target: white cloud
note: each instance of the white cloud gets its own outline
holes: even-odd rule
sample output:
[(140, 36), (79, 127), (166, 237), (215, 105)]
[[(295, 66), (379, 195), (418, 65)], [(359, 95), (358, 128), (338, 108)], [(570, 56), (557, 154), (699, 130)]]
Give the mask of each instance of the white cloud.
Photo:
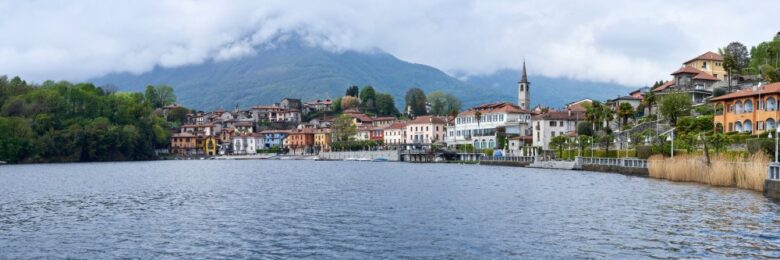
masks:
[(412, 62), (428, 64), (459, 75), (482, 74), (505, 68), (517, 68), (525, 57), (531, 73), (598, 81), (611, 81), (628, 85), (641, 85), (665, 78), (685, 60), (708, 50), (714, 51), (732, 41), (740, 41), (749, 46), (770, 38), (776, 31), (774, 13), (780, 6), (780, 2), (622, 1), (469, 1), (357, 1), (158, 1), (149, 0), (124, 2), (104, 1), (0, 1), (0, 29), (4, 36), (0, 44), (0, 74), (20, 75), (33, 80), (58, 79), (81, 80), (111, 72), (127, 71), (140, 74), (157, 66), (179, 66), (212, 60), (225, 60), (253, 54), (256, 46), (268, 44), (268, 40), (282, 32), (298, 32), (308, 41), (334, 51), (349, 50), (369, 51), (381, 49)]

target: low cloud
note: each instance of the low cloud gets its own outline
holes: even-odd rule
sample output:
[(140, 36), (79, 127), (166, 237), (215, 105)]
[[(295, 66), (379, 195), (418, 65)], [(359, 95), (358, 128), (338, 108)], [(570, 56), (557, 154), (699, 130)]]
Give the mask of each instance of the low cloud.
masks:
[(0, 2), (0, 30), (5, 35), (0, 43), (0, 74), (19, 75), (37, 81), (48, 79), (82, 80), (112, 72), (142, 73), (157, 66), (174, 67), (214, 60), (219, 61), (254, 55), (255, 49), (272, 47), (270, 40), (282, 34), (298, 33), (306, 42), (334, 51), (348, 50), (367, 51), (381, 49), (408, 61), (431, 65), (460, 76), (486, 74), (501, 69), (518, 67), (525, 58), (531, 73), (555, 77), (562, 76), (594, 81), (607, 81), (636, 86), (664, 79), (684, 61), (706, 51), (714, 51), (732, 41), (740, 41), (749, 46), (768, 39), (777, 32), (773, 10), (780, 8), (780, 2), (755, 1), (709, 2), (688, 1), (680, 2), (590, 1), (575, 3), (567, 1), (340, 1), (141, 1), (126, 2), (100, 1), (70, 1), (64, 2), (32, 1)]

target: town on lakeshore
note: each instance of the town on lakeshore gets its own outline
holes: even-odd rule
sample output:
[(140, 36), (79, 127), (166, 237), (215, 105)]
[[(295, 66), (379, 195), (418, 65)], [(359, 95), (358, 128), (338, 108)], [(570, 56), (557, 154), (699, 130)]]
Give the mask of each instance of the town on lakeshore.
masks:
[(535, 86), (527, 71), (533, 68), (523, 61), (516, 72), (516, 101), (488, 101), (463, 109), (461, 99), (450, 93), (435, 91), (427, 94), (419, 87), (407, 89), (400, 111), (393, 96), (383, 92), (381, 86), (347, 86), (343, 96), (332, 99), (327, 96), (311, 100), (289, 97), (272, 104), (252, 104), (248, 107), (238, 104), (231, 110), (198, 111), (178, 104), (172, 87), (164, 85), (148, 86), (144, 92), (119, 92), (109, 85), (98, 87), (92, 84), (47, 81), (42, 84), (30, 84), (19, 78), (0, 77), (2, 112), (0, 127), (6, 135), (0, 137), (0, 160), (11, 163), (172, 159), (292, 159), (463, 163), (614, 172), (762, 191), (770, 196), (780, 196), (780, 169), (777, 152), (780, 88), (780, 51), (780, 34), (750, 49), (736, 41), (721, 48), (692, 54), (650, 86), (631, 90), (607, 100), (573, 99), (561, 108), (534, 103), (534, 91), (555, 86)]

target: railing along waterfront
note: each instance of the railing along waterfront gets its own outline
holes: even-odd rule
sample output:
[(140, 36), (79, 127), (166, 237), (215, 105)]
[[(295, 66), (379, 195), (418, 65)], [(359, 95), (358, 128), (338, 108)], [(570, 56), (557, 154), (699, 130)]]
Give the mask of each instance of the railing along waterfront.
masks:
[(647, 164), (647, 160), (643, 159), (631, 158), (613, 158), (591, 157), (577, 157), (577, 163), (580, 165), (597, 165), (616, 166), (632, 168), (648, 168)]
[(482, 156), (481, 155), (480, 160), (485, 161), (503, 161), (524, 162), (530, 162), (530, 163), (534, 162), (535, 157), (531, 156)]

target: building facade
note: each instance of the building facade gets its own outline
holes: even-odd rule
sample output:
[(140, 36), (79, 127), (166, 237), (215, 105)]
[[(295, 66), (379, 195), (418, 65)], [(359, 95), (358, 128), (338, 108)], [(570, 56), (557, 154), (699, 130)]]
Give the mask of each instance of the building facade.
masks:
[(458, 114), (454, 121), (454, 127), (448, 130), (447, 139), (447, 143), (452, 149), (457, 145), (472, 145), (476, 149), (504, 149), (508, 147), (499, 147), (498, 140), (499, 132), (505, 136), (526, 136), (531, 134), (530, 126), (532, 117), (530, 112), (512, 104), (505, 102), (497, 103), (485, 104), (471, 108)]
[(427, 116), (419, 116), (407, 123), (405, 128), (406, 136), (405, 144), (421, 144), (426, 145), (438, 142), (443, 142), (446, 136), (446, 127), (447, 122), (446, 118), (442, 117), (426, 115)]
[(780, 117), (780, 109), (778, 109), (778, 101), (780, 98), (780, 83), (769, 84), (750, 89), (746, 89), (710, 99), (715, 109), (714, 123), (715, 130), (719, 132), (736, 132), (760, 134), (766, 131), (773, 131), (777, 126), (777, 121)]
[(540, 147), (545, 150), (549, 150), (549, 144), (553, 137), (564, 135), (573, 137), (576, 136), (576, 127), (579, 122), (585, 121), (585, 111), (569, 110), (565, 110), (563, 111), (552, 111), (538, 115), (533, 118), (533, 146)]

